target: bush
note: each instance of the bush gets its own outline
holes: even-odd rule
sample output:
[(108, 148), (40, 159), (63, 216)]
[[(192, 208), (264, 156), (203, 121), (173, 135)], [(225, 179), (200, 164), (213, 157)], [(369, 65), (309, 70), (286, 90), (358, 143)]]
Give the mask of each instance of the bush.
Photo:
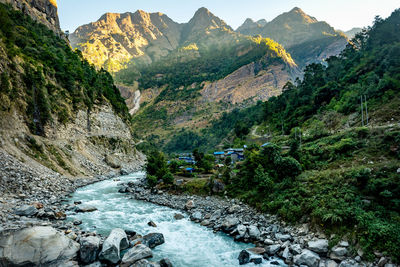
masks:
[(173, 184), (174, 180), (174, 176), (169, 172), (165, 174), (162, 179), (165, 184)]
[(158, 180), (156, 176), (151, 175), (147, 175), (147, 183), (149, 187), (153, 188), (158, 184)]

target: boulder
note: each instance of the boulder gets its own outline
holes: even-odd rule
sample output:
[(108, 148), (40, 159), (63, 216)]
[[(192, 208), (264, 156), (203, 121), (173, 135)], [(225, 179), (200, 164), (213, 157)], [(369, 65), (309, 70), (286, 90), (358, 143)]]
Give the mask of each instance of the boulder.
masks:
[(235, 228), (240, 222), (238, 218), (230, 216), (229, 216), (227, 217), (226, 217), (222, 224), (222, 229), (227, 232), (230, 232), (235, 229)]
[(327, 260), (325, 264), (325, 267), (338, 267), (338, 264), (333, 260)]
[(88, 212), (92, 212), (97, 210), (97, 208), (93, 206), (85, 204), (80, 204), (82, 205), (78, 205), (75, 209), (75, 213), (76, 212), (80, 213), (79, 212), (83, 213)]
[(164, 243), (165, 242), (163, 234), (159, 233), (151, 233), (146, 235), (144, 235), (142, 240), (143, 244), (147, 245), (149, 248), (153, 248)]
[(271, 256), (274, 255), (280, 250), (281, 246), (278, 244), (276, 245), (270, 245), (266, 247), (266, 253)]
[(222, 211), (221, 210), (217, 210), (213, 212), (213, 213), (210, 217), (210, 221), (215, 221), (219, 219), (220, 219), (221, 215), (222, 215)]
[(262, 263), (262, 258), (258, 257), (256, 258), (254, 258), (250, 259), (250, 262), (255, 263), (253, 264), (257, 265)]
[(186, 210), (190, 210), (196, 207), (195, 206), (195, 205), (193, 200), (188, 200), (186, 204), (185, 203), (185, 208)]
[(132, 248), (127, 251), (123, 257), (120, 266), (122, 267), (126, 267), (130, 266), (136, 262), (143, 259), (148, 258), (153, 256), (152, 252), (150, 248), (142, 244), (138, 244)]
[(129, 247), (129, 244), (127, 236), (124, 230), (120, 229), (121, 228), (117, 228), (112, 230), (110, 234), (104, 242), (103, 245), (102, 249), (99, 255), (99, 259), (102, 260), (107, 261), (113, 264), (115, 264), (119, 262), (120, 258), (120, 251)]
[(238, 255), (239, 265), (243, 265), (249, 263), (250, 261), (250, 253), (247, 251), (246, 250), (242, 250), (239, 255), (239, 257)]
[(99, 252), (101, 239), (99, 237), (95, 236), (89, 236), (80, 239), (80, 258), (82, 262), (87, 264), (92, 263), (96, 260)]
[(301, 246), (298, 244), (294, 244), (290, 246), (290, 251), (295, 255), (301, 254), (302, 250)]
[(184, 216), (183, 215), (179, 213), (175, 213), (174, 215), (174, 219), (176, 220), (180, 220), (184, 218)]
[(129, 266), (132, 267), (159, 267), (159, 265), (148, 261), (146, 259), (142, 259), (131, 265)]
[(254, 248), (250, 248), (246, 250), (254, 254), (262, 255), (266, 252), (265, 248), (261, 247), (252, 247)]
[(37, 227), (26, 228), (21, 230), (2, 232), (0, 235), (0, 266), (39, 266), (56, 265), (59, 263), (67, 262), (75, 258), (79, 249), (79, 244), (68, 238), (64, 234), (49, 226), (35, 226)]
[(236, 230), (241, 238), (242, 237), (246, 234), (247, 229), (248, 228), (244, 225), (241, 224), (237, 226)]
[(192, 220), (196, 220), (198, 221), (202, 220), (202, 216), (203, 217), (201, 212), (199, 211), (197, 211), (193, 213), (191, 217)]
[(316, 252), (317, 253), (324, 253), (328, 252), (328, 240), (324, 239), (318, 239), (320, 240), (310, 241), (308, 243), (308, 248), (312, 251)]
[(320, 259), (319, 255), (311, 251), (306, 249), (307, 250), (303, 250), (301, 254), (295, 256), (294, 259), (294, 263), (298, 265), (305, 265), (309, 267), (318, 267), (319, 265)]
[(290, 253), (288, 245), (284, 250), (282, 254), (282, 257), (287, 260), (291, 258), (291, 254)]
[(250, 238), (254, 239), (258, 239), (261, 235), (261, 233), (257, 227), (258, 226), (252, 225), (248, 227), (248, 230)]
[(288, 240), (291, 240), (292, 238), (290, 234), (284, 234), (276, 233), (275, 236), (275, 238), (284, 242)]
[(158, 226), (152, 221), (149, 221), (147, 224), (149, 225), (147, 226), (156, 227)]
[(17, 208), (14, 212), (16, 215), (23, 216), (31, 217), (37, 214), (38, 212), (38, 210), (34, 207), (36, 206), (30, 205), (24, 205), (24, 206)]
[(347, 253), (348, 252), (346, 248), (344, 247), (334, 247), (331, 249), (331, 253), (329, 255), (330, 258), (334, 260), (344, 260)]
[(159, 262), (160, 267), (173, 267), (173, 266), (169, 259), (167, 258), (163, 258), (165, 259), (161, 259)]
[(353, 260), (346, 260), (342, 261), (339, 265), (339, 267), (359, 267), (360, 265), (356, 262)]

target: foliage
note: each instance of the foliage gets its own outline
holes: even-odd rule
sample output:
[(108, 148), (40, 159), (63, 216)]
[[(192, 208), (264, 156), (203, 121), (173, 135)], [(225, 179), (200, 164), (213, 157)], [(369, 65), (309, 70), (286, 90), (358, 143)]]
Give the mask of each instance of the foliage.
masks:
[[(18, 96), (19, 100), (23, 100), (28, 104), (25, 113), (27, 123), (33, 133), (43, 135), (43, 128), (52, 118), (52, 114), (60, 115), (60, 121), (65, 122), (69, 110), (81, 108), (90, 110), (95, 103), (101, 103), (106, 100), (110, 102), (116, 112), (127, 120), (129, 116), (127, 107), (118, 89), (113, 83), (113, 79), (109, 73), (103, 70), (98, 71), (85, 60), (84, 60), (80, 51), (72, 51), (66, 42), (45, 26), (33, 20), (28, 16), (19, 11), (14, 10), (8, 5), (0, 4), (0, 45), (5, 44), (6, 52), (10, 60), (17, 56), (22, 59), (25, 76), (23, 80), (25, 88), (8, 82), (4, 75), (0, 76), (2, 87), (0, 94), (6, 94), (12, 99)], [(11, 69), (8, 73), (11, 76), (15, 70)]]

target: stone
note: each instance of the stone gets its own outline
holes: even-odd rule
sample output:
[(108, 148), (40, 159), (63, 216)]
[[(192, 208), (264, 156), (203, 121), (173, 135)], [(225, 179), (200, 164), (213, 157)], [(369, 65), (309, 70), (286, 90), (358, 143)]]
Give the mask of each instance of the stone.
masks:
[(145, 259), (142, 259), (131, 265), (129, 266), (132, 267), (158, 267), (160, 266), (155, 264), (151, 262), (150, 262)]
[(195, 206), (195, 205), (193, 200), (188, 200), (186, 204), (185, 203), (185, 208), (186, 210), (190, 210), (196, 207)]
[(332, 260), (327, 260), (325, 266), (326, 267), (338, 267), (338, 263), (337, 265), (336, 261)]
[(80, 253), (79, 251), (80, 258), (82, 262), (87, 264), (95, 262), (97, 258), (99, 252), (101, 239), (99, 237), (95, 236), (89, 236), (80, 239)]
[(140, 260), (148, 258), (153, 256), (152, 252), (150, 248), (142, 244), (138, 244), (126, 252), (123, 257), (120, 266), (122, 267), (126, 267), (130, 266), (136, 262)]
[(291, 257), (288, 245), (284, 250), (282, 254), (282, 257), (287, 260)]
[(294, 259), (294, 263), (298, 265), (305, 265), (309, 267), (318, 267), (319, 265), (320, 259), (319, 255), (309, 250), (305, 249), (306, 250), (303, 250), (301, 254), (295, 256)]
[(239, 255), (239, 257), (238, 255), (239, 265), (243, 265), (249, 263), (250, 259), (250, 253), (248, 251), (244, 250), (242, 250)]
[(82, 213), (88, 212), (92, 212), (97, 210), (97, 208), (93, 206), (85, 204), (80, 204), (82, 205), (78, 205), (75, 209), (75, 212)]
[(201, 212), (200, 211), (196, 211), (196, 212), (192, 214), (191, 218), (192, 220), (196, 220), (198, 221), (202, 220), (202, 216), (203, 217)]
[(262, 255), (266, 252), (265, 248), (261, 247), (252, 247), (254, 248), (249, 248), (246, 250), (254, 254)]
[(14, 211), (14, 215), (15, 214), (19, 216), (24, 216), (31, 217), (37, 214), (38, 212), (38, 210), (34, 207), (36, 206), (30, 205), (25, 205), (21, 207), (20, 207)]
[(173, 267), (172, 263), (171, 262), (168, 258), (163, 258), (165, 259), (161, 259), (159, 262), (160, 267)]
[(235, 228), (240, 222), (238, 218), (230, 216), (229, 216), (227, 217), (226, 217), (222, 224), (222, 229), (227, 232), (230, 232), (235, 229)]
[(164, 237), (162, 233), (151, 233), (144, 236), (143, 237), (143, 244), (147, 245), (149, 248), (153, 248), (164, 243), (165, 243)]
[(334, 247), (331, 249), (331, 253), (329, 255), (330, 258), (334, 260), (343, 260), (345, 257), (347, 253), (347, 249), (343, 247)]
[(292, 244), (294, 245), (290, 245), (290, 250), (294, 255), (301, 254), (302, 250), (301, 246), (298, 244)]
[(204, 220), (200, 223), (202, 226), (206, 226), (210, 225), (210, 221), (208, 220)]
[(353, 260), (346, 260), (342, 261), (339, 265), (339, 267), (359, 267), (359, 264)]
[(346, 241), (342, 241), (340, 242), (339, 242), (338, 246), (343, 247), (349, 247), (349, 243)]
[(147, 224), (152, 227), (157, 227), (157, 226), (153, 221), (149, 221)]
[(246, 234), (247, 230), (247, 227), (245, 225), (241, 224), (239, 225), (238, 225), (236, 229), (240, 237), (242, 237)]
[(179, 213), (175, 213), (174, 215), (174, 219), (176, 220), (180, 220), (184, 218), (184, 216), (183, 215)]
[(45, 266), (69, 261), (76, 257), (80, 247), (78, 243), (68, 238), (62, 233), (51, 227), (47, 226), (38, 226), (15, 231), (5, 231), (0, 234), (0, 266), (32, 266)]
[(268, 255), (272, 256), (276, 254), (280, 249), (282, 247), (278, 244), (276, 245), (270, 245), (266, 247), (266, 251)]
[(228, 211), (229, 214), (232, 214), (237, 212), (240, 211), (241, 207), (238, 205), (234, 205), (230, 207), (229, 207), (227, 211)]
[(284, 242), (288, 240), (291, 240), (292, 238), (290, 234), (284, 234), (276, 233), (275, 236), (275, 238)]
[(129, 247), (129, 244), (127, 236), (124, 230), (123, 230), (119, 228), (116, 228), (112, 230), (110, 234), (104, 242), (103, 245), (102, 249), (99, 255), (99, 259), (102, 260), (107, 261), (113, 264), (115, 264), (119, 262), (120, 258), (120, 251)]
[(82, 224), (82, 221), (77, 219), (76, 218), (73, 222), (73, 225), (77, 225), (75, 226)]
[(250, 259), (250, 262), (255, 263), (253, 264), (257, 265), (262, 263), (262, 258), (258, 257), (259, 258), (254, 258)]
[(265, 239), (264, 242), (264, 244), (269, 245), (273, 245), (274, 243), (274, 241), (270, 239)]
[(384, 257), (381, 257), (378, 262), (378, 267), (384, 267), (385, 264), (388, 263), (389, 259), (388, 261), (388, 258)]
[(313, 241), (309, 241), (308, 244), (308, 248), (312, 251), (316, 252), (317, 253), (324, 253), (328, 252), (328, 244), (329, 246), (328, 240), (324, 239), (320, 239)]
[(261, 238), (260, 237), (261, 233), (257, 227), (258, 226), (252, 225), (248, 227), (248, 230), (250, 238), (255, 239)]

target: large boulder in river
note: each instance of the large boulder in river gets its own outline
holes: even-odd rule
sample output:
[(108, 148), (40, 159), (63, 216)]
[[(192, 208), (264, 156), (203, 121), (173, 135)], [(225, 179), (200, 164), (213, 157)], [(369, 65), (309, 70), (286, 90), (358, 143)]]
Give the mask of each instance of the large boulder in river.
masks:
[(61, 263), (69, 261), (76, 257), (79, 250), (79, 244), (70, 239), (60, 232), (51, 227), (38, 226), (15, 231), (8, 231), (0, 234), (0, 266), (44, 266), (61, 264)]
[(153, 248), (164, 243), (165, 242), (163, 234), (159, 233), (152, 233), (145, 235), (142, 239), (142, 243), (146, 245), (150, 248)]
[(239, 265), (243, 265), (249, 263), (250, 261), (250, 253), (247, 251), (246, 250), (242, 250), (239, 255), (239, 257), (238, 255)]
[(295, 256), (294, 259), (294, 263), (298, 265), (305, 265), (309, 267), (317, 267), (319, 266), (320, 258), (317, 254), (309, 250), (305, 249), (306, 250), (303, 250), (301, 254)]
[(153, 256), (152, 252), (150, 248), (142, 244), (139, 244), (128, 250), (124, 256), (123, 255), (122, 261), (120, 265), (122, 267), (127, 267), (142, 259), (148, 258)]
[(88, 236), (90, 237), (85, 237), (80, 239), (80, 246), (81, 244), (80, 255), (81, 261), (86, 264), (94, 262), (97, 258), (99, 251), (100, 247), (100, 243), (101, 241), (99, 237), (95, 236)]
[(107, 261), (114, 264), (118, 263), (120, 260), (120, 251), (129, 247), (129, 244), (127, 236), (124, 230), (120, 229), (121, 228), (117, 228), (112, 230), (110, 234), (104, 242), (103, 245), (102, 249), (99, 255), (99, 259)]
[(97, 210), (97, 208), (93, 206), (85, 204), (83, 204), (76, 206), (75, 211), (75, 212), (82, 213), (88, 212), (92, 212)]

